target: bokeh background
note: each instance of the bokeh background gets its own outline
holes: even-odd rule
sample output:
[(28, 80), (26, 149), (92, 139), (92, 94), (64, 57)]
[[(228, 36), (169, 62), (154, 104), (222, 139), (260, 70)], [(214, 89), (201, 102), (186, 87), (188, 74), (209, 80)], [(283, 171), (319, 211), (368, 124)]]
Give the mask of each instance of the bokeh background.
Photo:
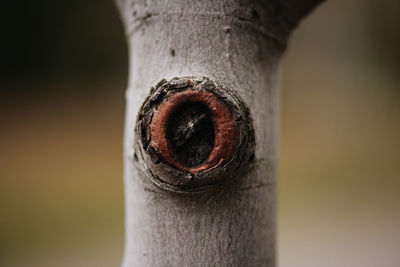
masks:
[[(2, 5), (0, 76), (0, 266), (80, 266), (85, 267), (118, 266), (121, 262), (124, 238), (124, 212), (122, 170), (122, 144), (124, 109), (124, 93), (127, 77), (127, 48), (121, 23), (111, 0), (11, 1)], [(329, 0), (303, 22), (293, 35), (282, 65), (281, 100), (281, 147), (278, 232), (279, 263), (281, 267), (337, 267), (400, 267), (400, 17), (400, 2), (387, 0)]]

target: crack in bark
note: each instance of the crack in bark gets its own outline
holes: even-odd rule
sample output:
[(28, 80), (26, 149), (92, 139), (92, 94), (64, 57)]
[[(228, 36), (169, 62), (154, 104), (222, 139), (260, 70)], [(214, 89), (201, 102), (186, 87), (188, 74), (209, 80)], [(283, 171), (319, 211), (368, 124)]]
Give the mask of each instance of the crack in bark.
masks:
[(254, 185), (246, 187), (239, 188), (240, 191), (244, 191), (248, 190), (261, 188), (265, 187), (269, 187), (273, 185), (272, 183), (268, 183), (266, 184), (262, 184)]
[(273, 41), (280, 47), (285, 48), (286, 46), (286, 36), (279, 37), (278, 34), (274, 34), (261, 24), (257, 22), (258, 19), (255, 20), (247, 17), (238, 15), (241, 14), (237, 10), (230, 13), (216, 12), (197, 12), (193, 13), (189, 12), (166, 12), (160, 13), (156, 12), (152, 13), (147, 12), (145, 15), (139, 16), (133, 16), (133, 20), (134, 24), (128, 29), (127, 35), (131, 36), (137, 32), (142, 27), (152, 18), (163, 17), (178, 16), (180, 17), (185, 16), (189, 17), (200, 16), (214, 16), (227, 17), (232, 19), (237, 22), (249, 25), (260, 32), (264, 37)]

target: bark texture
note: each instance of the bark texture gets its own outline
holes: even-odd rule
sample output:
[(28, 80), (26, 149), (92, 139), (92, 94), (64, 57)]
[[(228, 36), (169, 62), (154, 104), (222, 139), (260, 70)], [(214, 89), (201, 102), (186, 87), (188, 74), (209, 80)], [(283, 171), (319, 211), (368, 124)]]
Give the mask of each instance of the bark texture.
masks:
[[(170, 1), (152, 0), (116, 0), (125, 26), (130, 49), (129, 87), (126, 93), (127, 103), (125, 137), (125, 153), (126, 243), (123, 267), (142, 266), (275, 266), (276, 197), (278, 148), (278, 74), (280, 58), (285, 49), (289, 34), (303, 16), (307, 14), (319, 1), (313, 0), (267, 0), (263, 1), (241, 0), (174, 0)], [(225, 85), (237, 93), (249, 108), (255, 133), (255, 156), (250, 170), (234, 179), (235, 183), (226, 183), (218, 189), (200, 193), (179, 193), (166, 191), (154, 184), (135, 162), (135, 133), (136, 117), (151, 88), (164, 78), (168, 80), (186, 76), (208, 77)]]

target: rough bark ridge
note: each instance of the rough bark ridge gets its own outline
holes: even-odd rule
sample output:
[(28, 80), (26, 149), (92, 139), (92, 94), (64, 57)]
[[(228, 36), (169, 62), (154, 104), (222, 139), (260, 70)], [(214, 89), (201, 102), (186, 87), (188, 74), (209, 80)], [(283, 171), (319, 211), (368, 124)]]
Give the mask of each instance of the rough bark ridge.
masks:
[[(123, 266), (275, 266), (275, 236), (276, 186), (278, 146), (278, 72), (280, 59), (291, 31), (319, 0), (223, 0), (219, 1), (205, 0), (174, 0), (170, 1), (152, 0), (116, 0), (122, 16), (130, 49), (130, 70), (129, 85), (126, 95), (127, 99), (125, 147), (126, 244)], [(162, 79), (185, 76), (205, 76), (226, 85), (240, 95), (250, 110), (255, 132), (255, 156), (251, 169), (245, 174), (235, 178), (236, 183), (226, 183), (220, 188), (208, 192), (183, 194), (165, 191), (150, 181), (135, 163), (135, 129), (136, 117), (152, 86)], [(183, 130), (177, 121), (176, 132), (170, 133), (179, 144)], [(207, 114), (198, 109), (200, 121), (207, 118)]]

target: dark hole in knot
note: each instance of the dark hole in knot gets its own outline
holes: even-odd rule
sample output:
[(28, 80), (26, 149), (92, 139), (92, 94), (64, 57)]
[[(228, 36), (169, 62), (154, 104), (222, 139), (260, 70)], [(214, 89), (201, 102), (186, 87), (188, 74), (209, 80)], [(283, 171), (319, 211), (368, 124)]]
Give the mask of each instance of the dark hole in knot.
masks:
[(196, 102), (187, 102), (178, 107), (171, 115), (168, 122), (167, 131), (167, 137), (176, 160), (186, 167), (190, 168), (199, 166), (205, 161), (212, 150), (214, 146), (215, 135), (211, 112), (209, 108), (204, 104)]

